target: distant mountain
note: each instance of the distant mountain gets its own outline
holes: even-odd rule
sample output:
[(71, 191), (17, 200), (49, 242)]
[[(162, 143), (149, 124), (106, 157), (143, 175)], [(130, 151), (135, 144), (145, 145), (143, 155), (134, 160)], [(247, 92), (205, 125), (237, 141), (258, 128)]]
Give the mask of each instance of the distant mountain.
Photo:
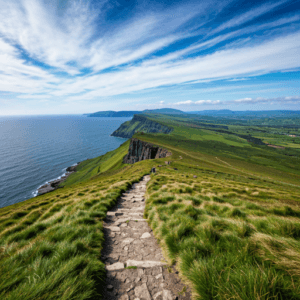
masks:
[(211, 110), (195, 111), (188, 111), (187, 113), (191, 114), (208, 115), (212, 116), (219, 115), (231, 115), (236, 113), (237, 112), (226, 109), (222, 109), (224, 110)]
[(186, 113), (193, 114), (194, 114), (206, 116), (216, 116), (240, 118), (246, 117), (257, 118), (263, 118), (284, 117), (299, 117), (300, 113), (300, 111), (286, 110), (280, 110), (258, 111), (233, 111), (225, 109), (221, 110), (212, 110), (194, 111), (190, 111)]
[(89, 114), (88, 113), (88, 117), (133, 117), (134, 114), (140, 114), (143, 112), (139, 111), (100, 111), (95, 113)]
[(161, 109), (150, 110), (138, 111), (101, 111), (94, 113), (88, 114), (84, 114), (87, 115), (89, 117), (133, 117), (133, 115), (147, 113), (147, 114), (152, 113), (171, 114), (182, 114), (185, 112), (175, 109), (167, 108), (163, 108)]
[(170, 114), (184, 114), (186, 113), (180, 110), (168, 108), (162, 108), (162, 109), (146, 110), (143, 111), (143, 113), (153, 113)]

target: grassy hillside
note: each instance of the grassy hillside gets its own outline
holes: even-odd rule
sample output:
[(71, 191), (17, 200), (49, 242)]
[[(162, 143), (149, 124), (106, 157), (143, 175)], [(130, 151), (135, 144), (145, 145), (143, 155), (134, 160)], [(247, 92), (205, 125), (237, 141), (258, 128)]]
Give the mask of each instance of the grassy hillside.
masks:
[[(23, 202), (0, 209), (0, 299), (99, 299), (105, 278), (104, 264), (100, 261), (103, 240), (102, 221), (105, 217), (107, 210), (115, 204), (118, 197), (134, 183), (140, 180), (142, 176), (149, 172), (153, 162), (148, 162), (127, 166), (113, 164), (114, 158), (123, 155), (124, 144), (108, 160), (104, 160), (105, 156), (94, 161), (95, 167), (89, 161), (76, 175), (83, 174), (83, 181), (79, 182), (79, 177), (71, 178), (64, 188)], [(105, 169), (112, 167), (107, 171), (96, 175), (89, 171), (99, 167)], [(86, 179), (92, 174), (91, 180)], [(98, 164), (102, 158), (103, 164)]]
[[(76, 173), (72, 174), (64, 184), (64, 188), (23, 202), (0, 209), (0, 299), (101, 299), (101, 289), (104, 285), (104, 266), (100, 259), (103, 240), (102, 221), (108, 209), (113, 205), (120, 194), (156, 165), (157, 171), (148, 184), (145, 216), (159, 241), (170, 264), (177, 264), (177, 269), (192, 288), (195, 299), (300, 299), (300, 172), (298, 142), (296, 138), (290, 142), (295, 147), (275, 148), (255, 143), (255, 139), (249, 140), (249, 136), (265, 141), (272, 138), (275, 145), (283, 136), (281, 129), (250, 126), (203, 122), (192, 117), (149, 115), (149, 119), (174, 130), (169, 134), (135, 134), (136, 138), (164, 147), (172, 152), (172, 156), (167, 158), (140, 162), (133, 165), (124, 165), (121, 160), (129, 148), (129, 141), (103, 156), (83, 162)], [(172, 160), (171, 165), (165, 165), (164, 160)]]
[(142, 115), (135, 115), (133, 119), (122, 124), (117, 130), (112, 133), (112, 136), (114, 136), (126, 138), (131, 138), (136, 132), (153, 133), (170, 133), (173, 129), (172, 127), (166, 126), (164, 125), (160, 122), (156, 120), (152, 120)]

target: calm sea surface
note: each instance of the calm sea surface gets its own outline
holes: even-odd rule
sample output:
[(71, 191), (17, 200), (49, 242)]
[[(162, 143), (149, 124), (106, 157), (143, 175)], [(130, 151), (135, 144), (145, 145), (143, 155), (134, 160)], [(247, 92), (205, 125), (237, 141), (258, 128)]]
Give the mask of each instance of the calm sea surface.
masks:
[(34, 196), (38, 187), (51, 180), (60, 177), (65, 171), (66, 167), (73, 165), (80, 161), (102, 155), (116, 148), (126, 140), (124, 139), (109, 136), (113, 131), (130, 118), (91, 118), (83, 116), (72, 116), (52, 116), (0, 117), (0, 207), (7, 206), (25, 200)]

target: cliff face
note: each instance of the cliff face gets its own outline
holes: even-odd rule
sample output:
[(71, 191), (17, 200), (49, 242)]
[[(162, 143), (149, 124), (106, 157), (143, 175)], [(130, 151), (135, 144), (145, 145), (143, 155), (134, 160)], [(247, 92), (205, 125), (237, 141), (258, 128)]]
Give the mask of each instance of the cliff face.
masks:
[(171, 152), (167, 150), (146, 142), (133, 138), (131, 141), (128, 152), (128, 154), (124, 157), (123, 162), (127, 164), (132, 164), (136, 162), (148, 159), (162, 158), (170, 156), (172, 154)]
[(173, 128), (168, 127), (156, 122), (149, 119), (145, 116), (139, 115), (134, 115), (133, 119), (122, 124), (117, 130), (112, 133), (112, 136), (120, 137), (125, 138), (131, 138), (134, 134), (135, 132), (154, 133), (163, 133), (167, 134), (171, 132)]

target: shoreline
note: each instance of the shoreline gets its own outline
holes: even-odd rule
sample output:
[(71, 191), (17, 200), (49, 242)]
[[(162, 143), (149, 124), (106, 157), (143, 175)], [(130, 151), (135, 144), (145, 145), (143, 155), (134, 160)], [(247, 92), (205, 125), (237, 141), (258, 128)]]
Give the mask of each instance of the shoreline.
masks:
[(69, 167), (67, 167), (65, 173), (55, 179), (51, 180), (40, 186), (39, 186), (33, 194), (33, 197), (36, 197), (53, 191), (59, 188), (60, 188), (59, 185), (66, 180), (69, 176), (75, 172), (76, 172), (76, 169), (80, 163), (79, 161), (78, 163)]

